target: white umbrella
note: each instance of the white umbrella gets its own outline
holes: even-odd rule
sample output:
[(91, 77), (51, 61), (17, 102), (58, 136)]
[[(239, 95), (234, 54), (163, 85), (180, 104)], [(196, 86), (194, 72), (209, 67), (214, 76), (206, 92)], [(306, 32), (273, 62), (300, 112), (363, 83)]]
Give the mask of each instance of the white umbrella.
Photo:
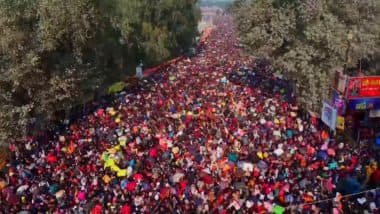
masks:
[(176, 172), (172, 177), (173, 182), (176, 183), (180, 182), (180, 181), (185, 175), (184, 174), (180, 172)]
[(18, 195), (22, 195), (29, 187), (29, 185), (25, 185), (27, 184), (23, 185), (17, 188), (19, 189), (16, 190), (16, 194)]

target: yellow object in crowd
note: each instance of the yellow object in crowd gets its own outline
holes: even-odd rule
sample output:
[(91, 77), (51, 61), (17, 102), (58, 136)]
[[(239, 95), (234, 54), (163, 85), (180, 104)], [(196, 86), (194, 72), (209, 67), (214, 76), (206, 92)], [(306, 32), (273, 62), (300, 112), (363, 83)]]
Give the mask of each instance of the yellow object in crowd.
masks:
[(114, 110), (114, 108), (110, 108), (108, 112), (111, 116), (115, 116), (117, 112), (117, 111)]
[(110, 176), (106, 175), (104, 175), (103, 178), (104, 183), (109, 184), (111, 180)]
[(268, 153), (267, 152), (261, 153), (263, 152), (258, 152), (257, 155), (260, 159), (264, 159), (268, 157)]
[(124, 136), (118, 138), (119, 144), (121, 146), (125, 147), (126, 146), (127, 138)]
[(125, 169), (121, 169), (117, 172), (117, 176), (119, 177), (123, 177), (127, 176), (127, 170)]
[(119, 150), (120, 152), (121, 147), (122, 146), (119, 145), (115, 146), (107, 150), (110, 154), (114, 154), (118, 152)]

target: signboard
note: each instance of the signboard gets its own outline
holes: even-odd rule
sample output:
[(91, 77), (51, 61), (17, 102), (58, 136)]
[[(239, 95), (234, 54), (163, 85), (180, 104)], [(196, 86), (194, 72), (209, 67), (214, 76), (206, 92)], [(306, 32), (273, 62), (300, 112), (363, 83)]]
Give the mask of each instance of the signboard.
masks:
[(376, 109), (378, 110), (370, 110), (369, 113), (369, 117), (371, 118), (375, 118), (380, 117), (380, 109)]
[(337, 114), (339, 115), (343, 115), (344, 114), (346, 109), (345, 100), (342, 95), (340, 95), (338, 91), (334, 89), (331, 91), (333, 91), (332, 98), (332, 102), (334, 106), (335, 106), (337, 110)]
[(338, 71), (335, 73), (335, 77), (334, 88), (338, 91), (343, 94), (345, 91), (348, 78), (346, 74), (345, 76), (342, 72), (343, 71)]
[(345, 122), (345, 118), (341, 116), (339, 116), (337, 117), (337, 121), (336, 128), (339, 130), (344, 130)]
[(347, 105), (347, 109), (355, 111), (361, 111), (372, 110), (376, 110), (380, 109), (380, 98), (364, 98), (362, 99), (357, 99), (349, 100)]
[(347, 91), (347, 99), (369, 98), (380, 98), (380, 76), (375, 76), (377, 77), (358, 77), (350, 78), (348, 82)]
[(335, 130), (336, 127), (337, 111), (334, 106), (331, 105), (326, 102), (323, 103), (322, 112), (321, 116), (322, 115), (321, 119), (330, 129)]

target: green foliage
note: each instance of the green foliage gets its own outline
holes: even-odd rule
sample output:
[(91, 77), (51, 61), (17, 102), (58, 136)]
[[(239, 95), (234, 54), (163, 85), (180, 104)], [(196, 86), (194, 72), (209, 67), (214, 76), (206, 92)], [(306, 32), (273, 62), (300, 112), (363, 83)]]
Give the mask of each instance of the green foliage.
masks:
[(42, 124), (52, 118), (55, 112), (64, 109), (69, 109), (74, 105), (81, 103), (89, 97), (93, 97), (95, 91), (107, 91), (108, 86), (125, 75), (124, 71), (128, 68), (133, 68), (139, 59), (143, 59), (146, 65), (159, 63), (180, 53), (181, 48), (185, 50), (192, 46), (197, 33), (197, 24), (199, 16), (195, 1), (177, 0), (152, 1), (146, 0), (68, 0), (64, 1), (56, 0), (0, 0), (0, 81), (0, 143), (26, 134), (31, 121), (38, 119), (37, 124)]
[(156, 64), (173, 56), (182, 53), (194, 44), (194, 38), (199, 34), (196, 30), (200, 16), (200, 12), (196, 5), (196, 1), (180, 0), (164, 0), (160, 1), (140, 0), (117, 0), (120, 6), (118, 12), (119, 16), (116, 22), (119, 27), (126, 42), (134, 52), (135, 60), (144, 59), (145, 64)]
[(250, 53), (257, 57), (264, 57), (270, 59), (275, 70), (282, 72), (288, 77), (295, 80), (300, 101), (305, 107), (318, 112), (322, 101), (328, 97), (333, 74), (336, 67), (355, 67), (358, 59), (370, 59), (372, 67), (368, 71), (368, 73), (374, 72), (376, 67), (374, 61), (379, 55), (380, 27), (379, 19), (380, 3), (376, 0), (361, 1), (357, 0), (280, 0), (239, 0), (234, 3), (231, 10), (237, 24), (242, 43)]
[(125, 88), (126, 84), (122, 81), (115, 83), (108, 88), (108, 93), (110, 94), (114, 94), (121, 91)]

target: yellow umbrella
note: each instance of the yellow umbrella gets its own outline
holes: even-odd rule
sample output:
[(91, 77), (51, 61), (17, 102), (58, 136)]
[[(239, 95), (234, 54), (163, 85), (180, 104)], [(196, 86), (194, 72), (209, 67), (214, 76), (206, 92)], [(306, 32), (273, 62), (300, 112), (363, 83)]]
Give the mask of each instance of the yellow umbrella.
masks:
[(107, 150), (109, 153), (114, 154), (118, 152), (119, 150), (120, 152), (121, 147), (122, 146), (119, 145), (115, 146)]
[(124, 136), (120, 137), (118, 139), (120, 146), (124, 146), (122, 147), (126, 146), (126, 144), (127, 138)]
[(257, 152), (257, 156), (261, 159), (263, 159), (263, 153), (261, 152)]
[(178, 154), (179, 152), (179, 148), (177, 147), (173, 147), (172, 151), (174, 155), (175, 154)]
[(120, 170), (120, 168), (115, 164), (114, 164), (110, 166), (110, 169), (114, 172), (119, 172)]
[(111, 116), (115, 116), (117, 112), (116, 110), (115, 112), (115, 109), (111, 107), (112, 108), (108, 108), (108, 112)]
[(269, 153), (265, 152), (263, 154), (264, 159), (267, 158), (268, 158), (268, 154)]
[(106, 160), (104, 166), (105, 168), (110, 167), (114, 165), (115, 165), (115, 160), (111, 158), (110, 158)]
[(117, 176), (119, 177), (123, 177), (127, 176), (127, 170), (125, 169), (121, 169), (117, 172)]

